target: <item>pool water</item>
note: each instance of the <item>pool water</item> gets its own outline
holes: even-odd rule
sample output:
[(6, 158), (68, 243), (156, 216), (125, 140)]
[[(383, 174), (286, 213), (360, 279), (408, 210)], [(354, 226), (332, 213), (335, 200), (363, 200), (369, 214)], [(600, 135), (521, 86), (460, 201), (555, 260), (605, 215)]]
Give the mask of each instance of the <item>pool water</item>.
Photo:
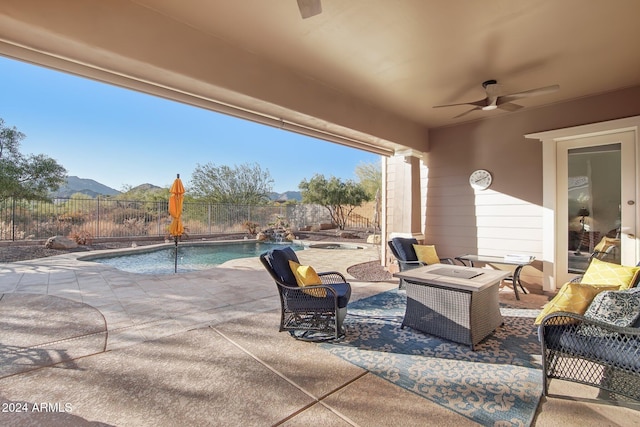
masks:
[[(204, 244), (194, 245), (184, 244), (178, 245), (177, 273), (182, 273), (203, 270), (211, 268), (233, 259), (255, 257), (268, 250), (278, 247), (283, 248), (284, 244), (274, 244), (259, 242), (243, 242), (239, 243), (213, 244)], [(143, 274), (173, 274), (175, 270), (175, 245), (161, 248), (133, 253), (131, 252), (120, 255), (91, 256), (85, 260), (109, 265), (124, 271)], [(305, 248), (301, 245), (291, 244), (290, 247), (295, 250), (301, 250)]]

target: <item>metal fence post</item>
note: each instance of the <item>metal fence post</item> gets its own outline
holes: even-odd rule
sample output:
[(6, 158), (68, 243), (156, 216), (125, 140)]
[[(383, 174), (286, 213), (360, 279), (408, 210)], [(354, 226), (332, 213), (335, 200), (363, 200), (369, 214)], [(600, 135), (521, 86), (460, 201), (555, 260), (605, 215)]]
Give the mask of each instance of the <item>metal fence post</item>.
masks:
[(96, 213), (96, 237), (101, 237), (100, 222), (100, 196), (97, 196), (96, 207), (97, 212)]
[(12, 241), (15, 241), (15, 226), (16, 228), (15, 219), (15, 214), (16, 204), (15, 197), (12, 197)]
[(160, 227), (161, 219), (161, 202), (159, 201), (156, 202), (157, 218), (157, 235), (160, 236), (161, 230), (161, 225)]

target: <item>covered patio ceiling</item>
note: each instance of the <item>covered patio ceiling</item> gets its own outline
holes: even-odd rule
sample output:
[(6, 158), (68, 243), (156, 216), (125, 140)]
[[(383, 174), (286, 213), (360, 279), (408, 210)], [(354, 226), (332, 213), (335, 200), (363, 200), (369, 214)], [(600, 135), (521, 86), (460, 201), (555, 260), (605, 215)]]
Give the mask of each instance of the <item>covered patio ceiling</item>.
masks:
[(429, 129), (519, 112), (477, 110), (455, 119), (472, 106), (460, 106), (433, 109), (435, 105), (479, 100), (486, 96), (481, 82), (496, 79), (505, 94), (558, 84), (558, 92), (517, 100), (526, 109), (640, 85), (640, 24), (640, 3), (636, 0), (446, 0), (321, 0), (322, 13), (303, 20), (295, 0), (108, 0), (3, 0), (0, 4), (0, 55), (87, 77), (385, 155), (409, 150), (428, 151)]

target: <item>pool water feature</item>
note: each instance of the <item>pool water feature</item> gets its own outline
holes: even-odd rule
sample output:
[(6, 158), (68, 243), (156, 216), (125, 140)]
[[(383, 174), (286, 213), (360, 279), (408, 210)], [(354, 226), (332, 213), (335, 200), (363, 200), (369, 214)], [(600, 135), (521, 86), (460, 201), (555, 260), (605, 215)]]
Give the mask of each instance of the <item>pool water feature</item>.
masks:
[[(178, 255), (177, 272), (181, 273), (204, 270), (215, 267), (227, 261), (240, 258), (257, 257), (262, 253), (273, 248), (288, 246), (295, 250), (303, 250), (304, 246), (297, 244), (277, 244), (251, 241), (235, 243), (178, 244)], [(96, 262), (112, 266), (123, 271), (142, 274), (174, 274), (176, 246), (171, 245), (158, 248), (148, 249), (143, 248), (120, 254), (93, 255), (80, 258), (81, 260)]]

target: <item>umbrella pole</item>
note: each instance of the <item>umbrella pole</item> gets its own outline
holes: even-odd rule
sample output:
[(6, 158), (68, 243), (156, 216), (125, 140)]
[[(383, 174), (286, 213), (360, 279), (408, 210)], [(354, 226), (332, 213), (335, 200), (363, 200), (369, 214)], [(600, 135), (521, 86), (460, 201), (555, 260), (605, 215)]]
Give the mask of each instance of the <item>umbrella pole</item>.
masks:
[[(178, 240), (183, 230), (183, 228), (180, 222), (180, 217), (182, 209), (182, 196), (184, 193), (184, 189), (180, 179), (180, 174), (177, 174), (176, 180), (170, 189), (169, 210), (170, 215), (174, 218), (169, 228), (170, 234), (174, 234), (175, 248), (174, 273), (177, 273), (178, 253)], [(175, 223), (175, 230), (173, 227)]]
[(178, 236), (174, 236), (175, 244), (175, 256), (174, 269), (174, 273), (177, 273), (178, 252)]

